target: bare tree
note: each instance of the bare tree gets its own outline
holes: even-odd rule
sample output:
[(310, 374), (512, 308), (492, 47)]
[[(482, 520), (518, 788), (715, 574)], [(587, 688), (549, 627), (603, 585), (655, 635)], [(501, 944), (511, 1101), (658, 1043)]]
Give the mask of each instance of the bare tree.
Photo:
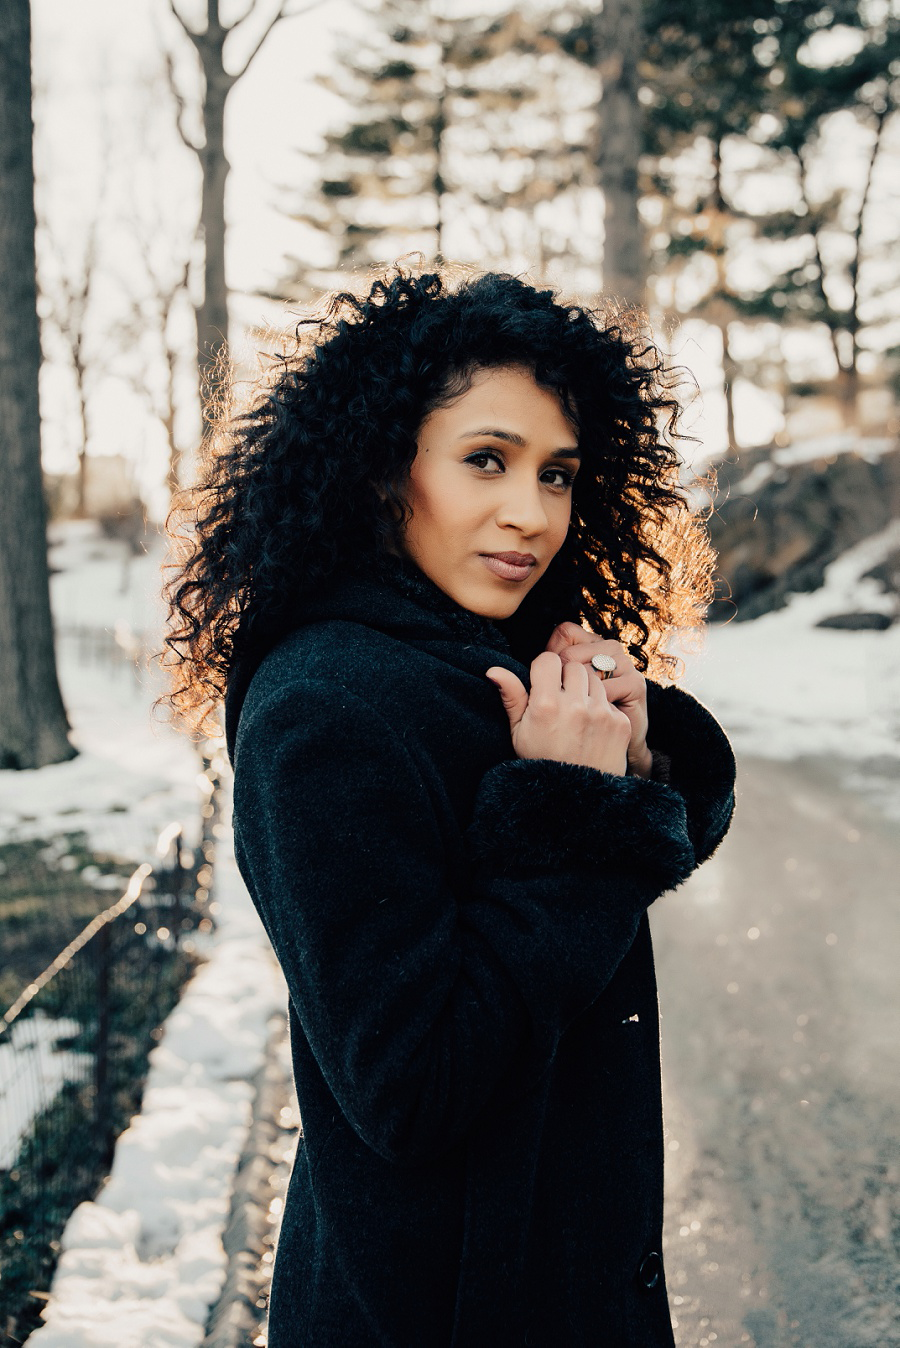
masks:
[(46, 510), (43, 496), (38, 381), (41, 358), (36, 285), (30, 8), (27, 0), (7, 0), (0, 8), (0, 768), (30, 769), (72, 758), (76, 751), (67, 738), (69, 728), (59, 686), (55, 660), (46, 548)]
[(147, 362), (122, 364), (122, 376), (145, 402), (164, 430), (168, 451), (167, 485), (172, 493), (182, 485), (184, 452), (176, 428), (179, 415), (178, 370), (185, 357), (185, 344), (179, 341), (174, 326), (176, 311), (189, 294), (191, 260), (189, 247), (182, 247), (181, 257), (175, 244), (170, 245), (161, 259), (152, 247), (155, 238), (164, 237), (165, 225), (159, 216), (144, 221), (135, 215), (126, 223), (142, 268), (140, 294), (133, 293), (134, 277), (131, 273), (120, 283), (124, 294), (132, 290), (129, 310), (117, 329), (117, 345), (121, 353), (129, 355), (146, 344), (148, 338), (162, 368), (161, 384), (147, 378)]
[(198, 156), (202, 177), (200, 227), (204, 248), (204, 284), (202, 301), (196, 306), (199, 372), (204, 419), (208, 422), (213, 414), (216, 392), (216, 362), (228, 340), (228, 292), (225, 267), (226, 220), (225, 213), (226, 185), (230, 166), (225, 153), (224, 123), (226, 102), (232, 89), (246, 73), (272, 30), (284, 19), (298, 17), (319, 6), (324, 0), (315, 0), (298, 10), (289, 10), (289, 0), (282, 1), (260, 30), (243, 60), (234, 70), (226, 68), (225, 49), (229, 36), (245, 33), (263, 7), (259, 0), (252, 0), (240, 18), (227, 26), (220, 20), (220, 0), (206, 0), (206, 28), (198, 32), (185, 19), (174, 0), (168, 0), (171, 11), (194, 47), (201, 66), (203, 85), (200, 109), (202, 139), (195, 139), (188, 128), (188, 102), (177, 86), (171, 52), (166, 53), (169, 84), (176, 103), (178, 131), (185, 145)]
[(595, 46), (602, 83), (597, 132), (597, 163), (605, 204), (605, 235), (603, 269), (603, 291), (628, 303), (643, 303), (646, 280), (646, 271), (641, 222), (638, 211), (639, 161), (642, 145), (642, 111), (638, 96), (638, 66), (642, 44), (642, 0), (605, 0), (595, 22)]
[(178, 412), (177, 373), (181, 350), (172, 333), (172, 316), (180, 299), (188, 290), (190, 263), (189, 257), (167, 277), (156, 271), (148, 257), (146, 264), (151, 287), (149, 301), (154, 317), (165, 368), (164, 384), (160, 396), (151, 399), (151, 407), (164, 429), (168, 450), (168, 465), (167, 480), (170, 491), (174, 493), (183, 485), (183, 449), (178, 440), (176, 425)]
[(80, 266), (71, 266), (69, 260), (64, 258), (46, 221), (39, 222), (38, 226), (43, 246), (41, 252), (42, 263), (47, 254), (53, 254), (55, 263), (52, 278), (47, 267), (41, 266), (41, 296), (44, 318), (55, 328), (65, 350), (73, 375), (79, 419), (77, 490), (77, 514), (83, 517), (87, 511), (87, 461), (89, 437), (89, 398), (92, 378), (98, 365), (90, 359), (88, 336), (92, 293), (95, 285), (98, 255), (99, 211), (91, 215)]

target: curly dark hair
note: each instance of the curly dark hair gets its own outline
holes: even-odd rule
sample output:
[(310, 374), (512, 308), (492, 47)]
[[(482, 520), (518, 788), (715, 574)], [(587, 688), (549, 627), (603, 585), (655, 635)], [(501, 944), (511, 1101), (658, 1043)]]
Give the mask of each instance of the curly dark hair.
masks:
[(541, 386), (554, 391), (576, 430), (584, 459), (573, 490), (571, 524), (562, 548), (512, 617), (498, 622), (515, 651), (530, 659), (543, 645), (528, 644), (527, 632), (544, 639), (563, 618), (623, 641), (640, 669), (670, 677), (680, 663), (661, 648), (671, 629), (700, 628), (712, 595), (713, 554), (701, 514), (680, 478), (681, 460), (674, 446), (681, 407), (675, 392), (684, 374), (667, 368), (640, 311), (584, 307), (508, 274), (442, 266), (426, 271), (396, 265), (366, 278), (367, 290), (334, 292), (297, 324), (291, 344), (264, 371), (241, 406), (223, 409), (205, 442), (199, 483), (181, 494), (166, 522), (173, 548), (163, 570), (175, 570), (164, 589), (170, 616), (160, 660), (170, 675), (170, 692), (162, 698), (184, 725), (201, 735), (220, 731), (212, 716), (224, 692), (230, 664), (253, 639), (284, 626), (306, 596), (343, 571), (388, 566), (410, 514), (403, 490), (425, 416), (464, 393), (477, 369), (515, 366), (528, 369)]

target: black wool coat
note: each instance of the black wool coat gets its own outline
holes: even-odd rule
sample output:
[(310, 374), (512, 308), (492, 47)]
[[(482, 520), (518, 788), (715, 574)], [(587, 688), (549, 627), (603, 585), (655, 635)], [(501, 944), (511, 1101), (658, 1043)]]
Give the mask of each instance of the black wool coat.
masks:
[(492, 664), (505, 665), (529, 687), (529, 666), (514, 655), (500, 626), (461, 607), (404, 557), (387, 578), (346, 576), (308, 606), (294, 631), (233, 663), (226, 700), (226, 733), (234, 770), (234, 826), (237, 861), (287, 978), (294, 1072), (303, 1126), (275, 1260), (269, 1319), (269, 1348), (670, 1348), (673, 1343), (661, 1257), (663, 1151), (656, 988), (646, 909), (711, 854), (727, 830), (733, 808), (734, 760), (726, 736), (707, 710), (683, 690), (648, 681), (649, 745), (671, 759), (669, 784), (551, 760), (517, 759), (498, 690), (484, 675)]

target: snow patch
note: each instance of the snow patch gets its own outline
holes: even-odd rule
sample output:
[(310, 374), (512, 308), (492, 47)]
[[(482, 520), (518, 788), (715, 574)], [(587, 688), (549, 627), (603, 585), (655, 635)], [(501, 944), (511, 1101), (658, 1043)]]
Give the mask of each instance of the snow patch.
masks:
[[(150, 716), (150, 703), (165, 690), (159, 670), (130, 660), (126, 648), (158, 649), (165, 617), (161, 591), (165, 539), (152, 535), (146, 553), (131, 558), (120, 542), (104, 538), (94, 520), (55, 523), (48, 529), (52, 604), (56, 629), (57, 668), (78, 757), (33, 771), (0, 771), (0, 843), (83, 830), (93, 851), (112, 853), (136, 864), (152, 854), (160, 830), (173, 819), (183, 820), (189, 846), (198, 841), (197, 752), (188, 737)], [(91, 645), (97, 635), (112, 652), (102, 658)]]
[(117, 1140), (111, 1175), (96, 1200), (80, 1204), (66, 1224), (43, 1324), (28, 1341), (44, 1348), (193, 1348), (203, 1342), (205, 1322), (224, 1285), (227, 1260), (221, 1239), (228, 1217), (235, 1172), (251, 1121), (254, 1075), (263, 1063), (270, 1017), (284, 1011), (288, 990), (228, 846), (223, 842), (216, 862), (213, 895), (220, 908), (208, 962), (197, 970), (166, 1022), (161, 1042), (153, 1049), (141, 1111)]
[(810, 594), (793, 594), (784, 608), (751, 621), (710, 626), (702, 651), (693, 654), (673, 643), (672, 650), (686, 660), (685, 687), (705, 702), (722, 723), (738, 750), (781, 760), (808, 754), (828, 754), (855, 760), (876, 758), (900, 760), (900, 621), (884, 631), (845, 631), (815, 627), (821, 618), (848, 611), (896, 612), (896, 600), (864, 574), (900, 546), (900, 520), (846, 552), (826, 569), (822, 588)]
[(71, 1080), (82, 1080), (92, 1067), (93, 1055), (57, 1049), (57, 1040), (76, 1035), (81, 1029), (80, 1023), (70, 1018), (53, 1018), (40, 1011), (24, 1019), (12, 1023), (7, 1040), (0, 1045), (0, 1169), (8, 1169), (13, 1166), (23, 1138), (36, 1114), (54, 1099), (64, 1083)]
[(850, 434), (839, 434), (796, 441), (789, 446), (773, 449), (768, 458), (754, 465), (746, 476), (735, 484), (733, 492), (748, 495), (758, 491), (775, 476), (779, 469), (810, 462), (823, 458), (832, 459), (842, 454), (853, 453), (869, 462), (875, 462), (886, 454), (897, 448), (897, 440), (890, 438), (863, 438)]

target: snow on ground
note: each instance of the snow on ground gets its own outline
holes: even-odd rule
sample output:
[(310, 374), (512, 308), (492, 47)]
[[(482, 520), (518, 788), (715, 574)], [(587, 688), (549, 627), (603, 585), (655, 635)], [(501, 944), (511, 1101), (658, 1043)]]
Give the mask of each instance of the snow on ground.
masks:
[(18, 1154), (22, 1138), (35, 1114), (56, 1095), (67, 1080), (83, 1080), (93, 1064), (93, 1055), (57, 1049), (56, 1040), (76, 1034), (81, 1027), (79, 1022), (69, 1018), (51, 1018), (39, 1010), (33, 1015), (13, 1023), (8, 1040), (0, 1044), (0, 1101), (4, 1105), (0, 1117), (0, 1169), (11, 1169)]
[[(283, 978), (230, 854), (221, 845), (213, 882), (220, 911), (208, 962), (192, 978), (153, 1052), (142, 1110), (118, 1140), (111, 1177), (94, 1202), (80, 1204), (67, 1225), (43, 1325), (30, 1338), (37, 1348), (178, 1348), (201, 1343), (207, 1317), (224, 1284), (226, 1261), (222, 1241), (235, 1170), (251, 1120), (252, 1077), (262, 1062), (269, 1018), (287, 1004)], [(826, 753), (864, 764), (877, 760), (900, 765), (900, 623), (883, 632), (816, 629), (819, 618), (850, 610), (890, 611), (894, 602), (862, 574), (900, 544), (900, 522), (831, 564), (820, 592), (793, 596), (785, 609), (750, 622), (713, 627), (700, 653), (683, 652), (687, 668), (682, 684), (714, 710), (740, 751), (776, 758)], [(83, 826), (96, 846), (108, 847), (120, 820), (115, 850), (144, 859), (161, 824), (195, 814), (197, 758), (188, 741), (165, 727), (149, 728), (148, 703), (160, 689), (135, 681), (127, 665), (117, 674), (80, 665), (71, 639), (61, 636), (61, 677), (81, 757), (38, 773), (0, 773), (0, 836)], [(127, 586), (121, 589), (121, 547), (70, 528), (53, 557), (64, 571), (53, 579), (57, 621), (99, 624), (127, 636), (153, 627), (161, 554), (132, 561)], [(139, 824), (131, 853), (121, 827)], [(900, 818), (900, 771), (894, 804)]]
[[(40, 855), (46, 864), (65, 872), (77, 864), (64, 833), (84, 832), (89, 847), (122, 859), (128, 868), (153, 858), (160, 832), (174, 821), (182, 824), (187, 844), (199, 842), (201, 796), (198, 779), (201, 762), (190, 740), (163, 723), (151, 721), (151, 703), (164, 687), (158, 674), (135, 665), (127, 650), (157, 645), (163, 622), (160, 569), (165, 541), (156, 534), (146, 554), (131, 558), (124, 544), (103, 537), (95, 520), (54, 524), (49, 529), (52, 602), (57, 635), (57, 666), (74, 742), (80, 751), (76, 759), (32, 771), (0, 771), (0, 844), (34, 837), (48, 840)], [(68, 1024), (34, 1016), (14, 1025), (10, 1041), (0, 1047), (0, 1155), (15, 1147), (37, 1109), (50, 1103), (66, 1078), (77, 1071), (76, 1055), (54, 1051), (54, 1037), (66, 1034)], [(82, 868), (81, 879), (108, 893), (110, 904), (125, 890), (121, 866), (106, 874), (94, 864)]]
[(164, 690), (158, 670), (136, 667), (126, 654), (138, 644), (156, 650), (162, 629), (163, 610), (160, 594), (164, 539), (152, 535), (148, 553), (129, 559), (124, 543), (103, 538), (95, 521), (85, 520), (53, 525), (50, 530), (51, 595), (56, 627), (59, 678), (78, 756), (70, 761), (32, 771), (0, 771), (0, 842), (82, 829), (95, 850), (113, 852), (137, 863), (151, 855), (161, 828), (176, 818), (185, 824), (188, 843), (198, 817), (198, 753), (187, 737), (150, 715), (151, 702)]
[[(135, 668), (124, 658), (118, 665), (86, 663), (72, 625), (90, 625), (117, 635), (120, 646), (143, 642), (156, 650), (162, 622), (160, 592), (163, 539), (153, 538), (149, 552), (125, 564), (124, 545), (101, 537), (92, 520), (53, 526), (51, 556), (54, 612), (59, 631), (60, 676), (79, 757), (35, 772), (0, 772), (0, 840), (84, 829), (93, 845), (139, 862), (151, 854), (159, 831), (172, 819), (196, 820), (198, 755), (187, 737), (150, 717), (150, 703), (163, 689), (158, 672)], [(896, 524), (846, 553), (827, 569), (824, 586), (814, 594), (793, 596), (786, 608), (753, 621), (712, 626), (700, 654), (683, 653), (688, 668), (683, 683), (717, 713), (739, 749), (776, 758), (823, 752), (857, 759), (900, 757), (900, 623), (883, 632), (816, 629), (820, 617), (855, 610), (890, 612), (896, 603), (875, 583), (859, 577), (900, 544), (900, 525)], [(773, 465), (854, 449), (874, 454), (890, 446), (889, 440), (860, 444), (845, 436), (810, 441), (772, 452)]]
[(824, 458), (829, 458), (846, 453), (854, 453), (872, 462), (897, 448), (896, 438), (884, 437), (861, 437), (847, 432), (828, 436), (819, 436), (796, 441), (787, 446), (773, 449), (767, 458), (755, 465), (746, 476), (735, 485), (733, 491), (752, 495), (774, 476), (779, 469)]
[(162, 1039), (150, 1054), (150, 1069), (140, 1113), (117, 1141), (111, 1176), (95, 1201), (82, 1203), (71, 1215), (61, 1239), (62, 1251), (43, 1314), (45, 1323), (28, 1338), (38, 1348), (193, 1348), (203, 1342), (205, 1322), (224, 1285), (227, 1260), (222, 1242), (236, 1169), (249, 1130), (253, 1097), (252, 1078), (263, 1063), (270, 1017), (283, 1011), (288, 996), (279, 968), (226, 843), (221, 843), (215, 869), (214, 900), (220, 905), (208, 962), (198, 969), (166, 1022)]
[[(875, 582), (861, 577), (900, 545), (900, 520), (848, 551), (827, 568), (823, 587), (810, 594), (794, 594), (785, 608), (752, 621), (712, 626), (701, 651), (695, 654), (671, 647), (685, 658), (687, 669), (681, 684), (712, 709), (733, 740), (737, 750), (779, 760), (805, 755), (826, 754), (850, 760), (879, 760), (888, 780), (897, 776), (888, 810), (900, 816), (900, 621), (884, 631), (852, 631), (816, 628), (819, 619), (845, 612), (896, 612), (896, 601)], [(862, 785), (858, 772), (849, 778), (855, 786)]]

